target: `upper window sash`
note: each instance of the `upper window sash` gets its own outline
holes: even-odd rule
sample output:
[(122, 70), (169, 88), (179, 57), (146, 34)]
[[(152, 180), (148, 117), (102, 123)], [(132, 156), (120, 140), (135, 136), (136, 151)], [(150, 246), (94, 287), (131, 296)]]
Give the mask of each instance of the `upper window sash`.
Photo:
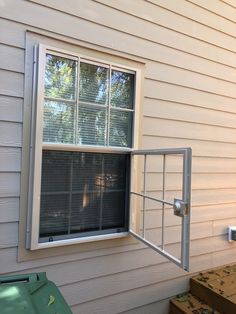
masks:
[(133, 134), (134, 108), (136, 88), (136, 71), (127, 69), (121, 66), (92, 61), (86, 58), (55, 51), (46, 47), (41, 47), (39, 58), (43, 60), (43, 68), (45, 69), (44, 80), (40, 76), (39, 83), (42, 87), (41, 90), (44, 115), (43, 120), (44, 125), (43, 134), (43, 142), (58, 144), (63, 143), (78, 145), (110, 146), (124, 148), (133, 146)]

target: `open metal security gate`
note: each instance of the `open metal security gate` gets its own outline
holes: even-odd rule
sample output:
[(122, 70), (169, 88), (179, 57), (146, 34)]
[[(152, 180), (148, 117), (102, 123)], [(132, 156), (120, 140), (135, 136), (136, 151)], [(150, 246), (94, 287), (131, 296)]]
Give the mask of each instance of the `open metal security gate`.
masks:
[[(141, 166), (141, 180), (138, 180), (137, 176), (131, 180), (131, 199), (133, 196), (141, 198), (139, 213), (139, 217), (141, 213), (141, 222), (133, 223), (133, 216), (137, 216), (135, 205), (135, 201), (131, 206), (130, 225), (130, 233), (136, 238), (140, 240), (147, 245), (185, 270), (189, 271), (189, 256), (190, 234), (190, 219), (191, 197), (191, 167), (192, 153), (191, 148), (178, 148), (174, 149), (137, 150), (132, 152), (132, 164), (136, 163), (133, 159), (142, 156), (142, 166), (139, 162), (139, 170)], [(166, 215), (166, 207), (168, 207), (169, 214), (176, 216), (179, 222), (180, 240), (180, 251), (177, 257), (166, 249), (165, 233), (166, 233), (165, 221), (169, 218)], [(160, 211), (159, 220), (161, 220), (159, 229), (161, 229), (159, 243), (157, 244), (146, 236), (146, 217), (147, 213), (146, 206), (147, 201), (157, 202), (160, 206)], [(166, 193), (168, 188), (166, 180), (168, 175), (167, 162), (167, 157), (172, 156), (178, 158), (179, 176), (181, 181), (178, 197), (173, 196), (171, 200), (166, 198)], [(159, 182), (159, 197), (157, 197), (151, 193), (148, 188), (148, 159), (152, 156), (160, 156), (157, 158), (161, 158), (161, 166), (158, 168), (159, 174), (158, 180), (162, 182)], [(137, 173), (137, 169), (132, 169), (132, 173)], [(137, 180), (141, 183), (137, 185)]]

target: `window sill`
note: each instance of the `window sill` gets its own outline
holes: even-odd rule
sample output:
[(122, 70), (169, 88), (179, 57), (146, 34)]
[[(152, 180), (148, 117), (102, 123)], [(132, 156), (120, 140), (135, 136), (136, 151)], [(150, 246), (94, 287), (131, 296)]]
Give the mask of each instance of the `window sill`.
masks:
[(56, 247), (71, 245), (76, 244), (92, 242), (104, 240), (108, 240), (112, 239), (123, 238), (129, 236), (129, 232), (120, 232), (122, 233), (105, 234), (103, 235), (91, 236), (80, 238), (68, 239), (64, 240), (60, 240), (52, 242), (38, 243), (34, 245), (31, 245), (31, 250), (36, 250), (49, 248)]

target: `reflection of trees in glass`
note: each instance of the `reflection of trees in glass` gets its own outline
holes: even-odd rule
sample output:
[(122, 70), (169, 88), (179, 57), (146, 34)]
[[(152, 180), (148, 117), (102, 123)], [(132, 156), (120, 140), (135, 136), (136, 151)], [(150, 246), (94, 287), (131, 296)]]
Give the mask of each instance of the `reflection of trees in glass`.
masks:
[(61, 57), (52, 55), (47, 53), (46, 58), (45, 83), (45, 96), (54, 98), (71, 99), (75, 99), (76, 75), (76, 61)]
[(106, 119), (105, 108), (100, 108), (102, 109), (97, 108), (81, 106), (79, 110), (78, 132), (79, 134), (79, 143), (81, 144), (96, 145), (105, 145), (105, 137), (106, 123)]
[(80, 68), (80, 78), (79, 95), (80, 101), (81, 101), (100, 104), (106, 104), (108, 96), (108, 90), (107, 86), (108, 78), (108, 69), (103, 67), (85, 63), (81, 61)]
[(112, 71), (111, 84), (111, 102), (112, 106), (132, 109), (133, 107), (134, 85), (134, 75), (132, 74), (114, 70)]
[[(50, 54), (46, 54), (45, 86), (44, 122), (43, 139), (45, 142), (68, 143), (75, 143), (75, 133), (78, 133), (78, 144), (97, 145), (109, 145), (113, 146), (126, 147), (131, 145), (131, 137), (134, 94), (134, 74), (116, 70), (111, 70), (111, 78), (109, 69), (101, 66), (87, 63), (84, 61), (80, 63), (79, 77), (79, 85), (76, 78), (78, 69), (78, 62), (65, 57), (61, 57)], [(76, 94), (79, 93), (79, 97), (78, 118), (76, 115)], [(111, 110), (109, 115), (108, 99), (109, 87), (110, 82), (110, 92)], [(106, 134), (109, 126), (109, 143), (107, 143)], [(48, 100), (48, 97), (56, 99)]]
[(120, 111), (116, 110), (112, 110), (111, 114), (110, 133), (110, 137), (109, 144), (112, 146), (124, 147), (128, 147), (131, 146), (131, 142), (132, 138), (131, 139), (132, 119), (131, 112)]
[(74, 104), (68, 104), (60, 102), (50, 101), (45, 101), (44, 108), (44, 117), (43, 138), (44, 142), (70, 143), (74, 142), (73, 136), (74, 134)]
[[(106, 105), (108, 98), (108, 69), (103, 67), (85, 63), (81, 61), (80, 68), (80, 74), (79, 97), (80, 101), (92, 103), (97, 104), (101, 104)], [(101, 108), (90, 106), (85, 107), (81, 105), (79, 109), (79, 119), (78, 124), (79, 138), (79, 142), (83, 144), (98, 145), (105, 145), (105, 137), (106, 119), (105, 108)]]

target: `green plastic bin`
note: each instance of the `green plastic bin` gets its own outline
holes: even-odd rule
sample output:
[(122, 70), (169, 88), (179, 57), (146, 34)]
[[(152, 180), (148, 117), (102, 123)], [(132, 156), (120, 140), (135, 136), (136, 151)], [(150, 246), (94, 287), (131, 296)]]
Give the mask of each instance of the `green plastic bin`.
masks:
[(60, 292), (54, 283), (48, 280), (45, 273), (33, 273), (33, 274), (9, 276), (0, 276), (0, 313), (3, 314), (67, 314), (73, 314)]

